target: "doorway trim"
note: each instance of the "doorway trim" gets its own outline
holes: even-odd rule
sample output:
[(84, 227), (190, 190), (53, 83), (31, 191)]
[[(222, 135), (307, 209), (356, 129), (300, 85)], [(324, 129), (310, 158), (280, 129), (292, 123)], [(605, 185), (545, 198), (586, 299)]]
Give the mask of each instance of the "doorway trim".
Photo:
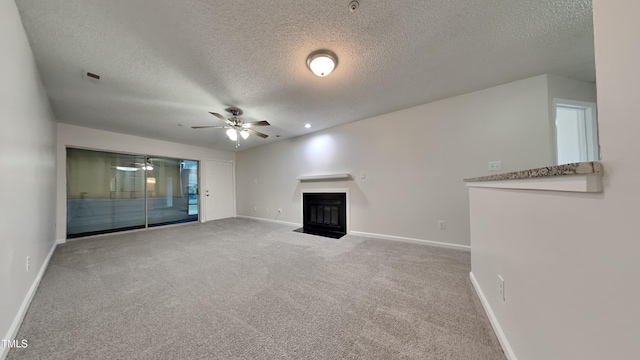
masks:
[(597, 111), (597, 102), (592, 102), (566, 99), (562, 98), (553, 98), (552, 105), (551, 129), (552, 133), (553, 157), (553, 163), (558, 165), (558, 156), (559, 152), (558, 145), (558, 130), (556, 121), (557, 117), (557, 108), (560, 106), (579, 109), (584, 109), (587, 116), (585, 120), (585, 130), (587, 134), (587, 140), (593, 142), (593, 148), (588, 148), (587, 157), (593, 159), (587, 159), (587, 161), (598, 161), (601, 159), (599, 137), (599, 131)]

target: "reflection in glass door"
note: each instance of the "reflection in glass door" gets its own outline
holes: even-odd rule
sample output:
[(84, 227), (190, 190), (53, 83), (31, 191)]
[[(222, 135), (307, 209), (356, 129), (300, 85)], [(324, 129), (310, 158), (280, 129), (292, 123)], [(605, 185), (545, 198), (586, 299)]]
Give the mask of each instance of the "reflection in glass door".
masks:
[(68, 148), (66, 169), (67, 173), (67, 237), (72, 238), (119, 231), (145, 228), (144, 170), (144, 156), (103, 152)]
[(198, 220), (198, 161), (158, 157), (147, 157), (146, 179), (147, 189), (147, 214), (149, 227), (195, 221)]
[(105, 152), (67, 148), (67, 238), (73, 238), (156, 226), (194, 221), (198, 220), (198, 161)]

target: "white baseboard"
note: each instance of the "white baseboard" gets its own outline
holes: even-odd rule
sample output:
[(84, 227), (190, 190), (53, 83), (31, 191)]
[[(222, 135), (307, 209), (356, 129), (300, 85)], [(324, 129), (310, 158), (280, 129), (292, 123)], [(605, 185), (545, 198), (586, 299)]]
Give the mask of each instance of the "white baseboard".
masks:
[[(411, 238), (388, 235), (364, 232), (356, 231), (350, 231), (349, 234), (380, 239), (404, 242), (409, 242), (421, 244), (456, 249), (470, 251), (470, 246), (440, 242), (435, 241)], [(302, 227), (302, 224), (271, 219), (270, 219), (240, 215), (236, 215), (236, 218), (241, 218), (276, 223), (291, 226)], [(58, 239), (56, 244), (62, 244), (66, 243), (66, 239)], [(107, 236), (112, 234), (103, 234)]]
[(355, 231), (350, 231), (349, 234), (354, 235), (394, 241), (407, 242), (433, 246), (448, 248), (460, 250), (470, 251), (470, 246), (440, 242), (428, 240), (419, 239), (404, 237), (388, 235)]
[[(11, 326), (6, 335), (3, 339), (9, 340), (13, 340), (16, 336), (32, 300), (34, 296), (51, 258), (58, 243), (58, 240), (53, 245), (50, 251), (42, 265), (27, 294), (23, 301), (21, 306), (18, 311)], [(0, 347), (0, 360), (4, 360), (8, 354), (10, 349), (9, 347)]]
[(487, 315), (495, 333), (508, 360), (517, 360), (517, 359), (502, 329), (481, 288), (472, 272), (470, 272), (470, 279), (473, 286)]
[[(454, 249), (461, 250), (470, 251), (470, 246), (440, 242), (396, 236), (371, 233), (356, 231), (350, 231), (348, 234), (359, 236), (388, 240), (404, 242), (409, 242), (421, 244)], [(291, 226), (302, 227), (302, 224), (262, 218), (240, 215), (236, 215), (237, 218), (242, 218), (254, 220), (263, 221), (282, 224)]]
[(263, 218), (255, 217), (240, 215), (236, 215), (237, 218), (241, 218), (254, 220), (270, 222), (275, 223), (292, 226), (301, 227), (302, 227), (302, 224), (277, 220)]

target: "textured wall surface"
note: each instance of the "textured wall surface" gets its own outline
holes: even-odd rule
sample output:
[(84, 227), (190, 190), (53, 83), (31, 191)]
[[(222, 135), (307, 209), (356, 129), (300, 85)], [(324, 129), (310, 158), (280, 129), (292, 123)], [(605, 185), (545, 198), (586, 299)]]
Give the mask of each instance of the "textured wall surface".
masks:
[[(55, 149), (55, 120), (51, 112), (47, 98), (36, 69), (34, 60), (14, 2), (10, 0), (0, 0), (0, 22), (2, 26), (0, 33), (0, 67), (5, 71), (0, 86), (0, 203), (0, 335), (2, 339), (12, 339), (19, 323), (16, 318), (38, 273), (55, 243), (55, 195), (56, 187), (55, 170), (56, 166)], [(26, 256), (30, 256), (30, 271), (26, 270)], [(0, 346), (0, 359), (8, 348)]]

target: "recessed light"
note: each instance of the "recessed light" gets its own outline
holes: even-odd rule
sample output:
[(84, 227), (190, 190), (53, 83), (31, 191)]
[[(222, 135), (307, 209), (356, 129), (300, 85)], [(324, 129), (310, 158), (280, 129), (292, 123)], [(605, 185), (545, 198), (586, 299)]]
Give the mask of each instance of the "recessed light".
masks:
[(308, 129), (309, 128), (311, 127), (311, 124), (308, 123), (303, 126)]

